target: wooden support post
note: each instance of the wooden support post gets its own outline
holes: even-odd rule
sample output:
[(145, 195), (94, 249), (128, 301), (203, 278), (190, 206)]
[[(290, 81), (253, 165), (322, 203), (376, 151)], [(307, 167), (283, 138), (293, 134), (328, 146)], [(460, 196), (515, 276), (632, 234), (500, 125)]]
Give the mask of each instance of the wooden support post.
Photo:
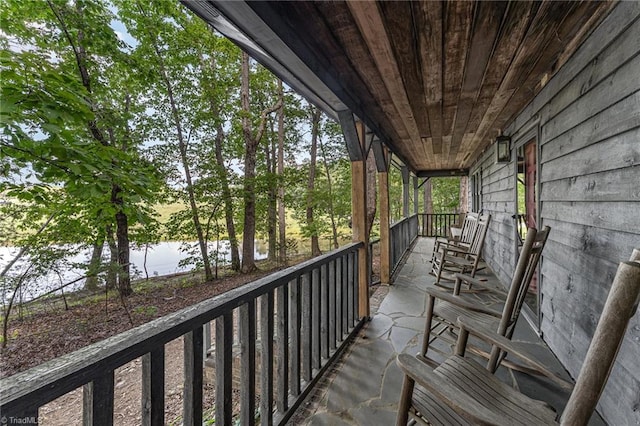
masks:
[(409, 216), (409, 170), (407, 166), (402, 166), (401, 170), (403, 185), (403, 217), (405, 218)]
[[(368, 286), (368, 247), (369, 237), (367, 231), (366, 202), (366, 178), (367, 180), (364, 156), (362, 160), (351, 161), (352, 173), (352, 229), (354, 242), (362, 242), (364, 246), (359, 249), (358, 256), (359, 298), (359, 317), (370, 317)], [(365, 145), (365, 125), (361, 122), (357, 122), (356, 127), (361, 150)]]
[(389, 200), (389, 182), (388, 171), (378, 173), (380, 224), (380, 279), (382, 284), (391, 284), (391, 270), (390, 247), (390, 223)]
[(418, 182), (418, 178), (417, 176), (413, 176), (413, 192), (414, 210), (414, 214), (418, 214), (419, 210), (419, 206), (418, 187), (419, 187)]

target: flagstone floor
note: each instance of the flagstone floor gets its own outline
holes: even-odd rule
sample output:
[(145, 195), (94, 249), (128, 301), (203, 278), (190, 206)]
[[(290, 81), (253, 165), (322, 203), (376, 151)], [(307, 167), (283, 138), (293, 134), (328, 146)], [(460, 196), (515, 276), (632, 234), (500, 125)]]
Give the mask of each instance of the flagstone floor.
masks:
[[(395, 361), (397, 353), (416, 354), (421, 346), (426, 301), (425, 288), (433, 284), (435, 278), (428, 274), (434, 239), (419, 238), (391, 286), (381, 286), (373, 299), (381, 299), (378, 308), (372, 303), (372, 317), (340, 359), (298, 410), (290, 423), (314, 426), (329, 425), (333, 426), (352, 425), (374, 426), (394, 425), (402, 381), (402, 374)], [(498, 373), (500, 377), (524, 393), (547, 402), (560, 412), (566, 403), (569, 394), (556, 385), (539, 377), (532, 377), (500, 367)], [(533, 354), (553, 371), (568, 377), (560, 364), (548, 348), (528, 324), (525, 318), (521, 315), (513, 339), (528, 343)], [(488, 268), (478, 274), (479, 278), (486, 278), (488, 283), (498, 284)], [(496, 302), (481, 295), (479, 302), (490, 305)], [(590, 424), (599, 425), (604, 424), (596, 413)], [(435, 343), (448, 352), (449, 347), (438, 339)]]

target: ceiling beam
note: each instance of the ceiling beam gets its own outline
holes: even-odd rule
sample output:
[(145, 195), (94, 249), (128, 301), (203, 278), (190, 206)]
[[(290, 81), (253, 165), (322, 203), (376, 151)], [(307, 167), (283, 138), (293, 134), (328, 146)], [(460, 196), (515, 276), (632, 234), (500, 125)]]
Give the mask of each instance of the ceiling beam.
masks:
[(338, 111), (338, 118), (342, 129), (350, 159), (350, 161), (360, 161), (364, 158), (363, 153), (352, 112), (348, 110)]
[(464, 176), (468, 176), (469, 169), (448, 169), (446, 170), (431, 170), (421, 171), (415, 174), (420, 178), (441, 177), (447, 177)]
[[(415, 118), (408, 99), (406, 90), (403, 84), (400, 72), (389, 39), (385, 30), (383, 18), (381, 17), (378, 4), (367, 2), (348, 2), (349, 8), (359, 28), (376, 65), (384, 77), (384, 82), (389, 93), (394, 94), (391, 98), (412, 142), (419, 141), (420, 137), (416, 124)], [(410, 155), (420, 157), (425, 153), (413, 151)]]

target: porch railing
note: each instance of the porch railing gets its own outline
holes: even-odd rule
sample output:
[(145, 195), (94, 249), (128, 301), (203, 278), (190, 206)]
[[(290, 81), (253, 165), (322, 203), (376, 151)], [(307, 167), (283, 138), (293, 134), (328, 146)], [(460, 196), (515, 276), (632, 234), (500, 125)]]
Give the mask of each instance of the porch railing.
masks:
[(403, 256), (418, 235), (418, 227), (419, 223), (418, 219), (418, 215), (413, 215), (403, 219), (390, 227), (391, 268), (392, 272), (397, 268)]
[[(161, 425), (165, 423), (165, 345), (176, 338), (184, 337), (184, 359), (183, 425), (201, 425), (204, 417), (215, 417), (215, 425), (230, 425), (237, 418), (242, 425), (254, 425), (258, 412), (261, 424), (284, 424), (330, 364), (340, 353), (365, 320), (358, 318), (358, 250), (363, 244), (354, 243), (184, 309), (10, 377), (0, 380), (0, 413), (9, 420), (37, 419), (39, 407), (79, 387), (83, 386), (83, 418), (85, 424), (109, 425), (113, 423), (114, 399), (114, 370), (142, 356), (142, 400), (141, 409), (143, 425)], [(210, 352), (215, 362), (215, 407), (203, 407), (203, 357)], [(235, 376), (239, 376), (239, 413), (233, 413), (232, 388)], [(212, 337), (207, 333), (212, 320), (215, 324), (213, 332), (214, 346), (207, 351), (205, 344)], [(234, 346), (239, 349), (239, 367), (233, 362)]]
[(435, 214), (419, 214), (420, 218), (420, 236), (425, 237), (445, 237), (449, 235), (449, 230), (450, 226), (460, 223), (460, 214), (456, 213), (439, 213)]

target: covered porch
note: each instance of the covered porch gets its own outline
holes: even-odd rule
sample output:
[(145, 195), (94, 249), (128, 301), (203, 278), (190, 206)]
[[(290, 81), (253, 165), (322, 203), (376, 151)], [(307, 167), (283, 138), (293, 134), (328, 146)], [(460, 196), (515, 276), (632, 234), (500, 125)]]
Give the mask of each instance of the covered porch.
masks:
[[(371, 321), (367, 322), (355, 337), (354, 341), (302, 404), (292, 418), (292, 424), (345, 426), (350, 425), (395, 425), (399, 397), (401, 391), (403, 374), (395, 361), (398, 353), (417, 354), (421, 345), (425, 323), (426, 296), (425, 288), (433, 286), (435, 279), (429, 272), (434, 238), (418, 237), (398, 268), (393, 285), (380, 287), (371, 298)], [(527, 395), (549, 403), (560, 413), (564, 407), (570, 392), (542, 376), (532, 376), (502, 367), (495, 373), (503, 380)], [(512, 340), (526, 343), (531, 354), (545, 364), (553, 373), (570, 380), (566, 371), (525, 317), (520, 317)], [(502, 305), (496, 298), (484, 294), (476, 294), (478, 302), (499, 309)], [(483, 269), (477, 276), (493, 286), (500, 286), (499, 281), (489, 269)], [(448, 353), (452, 350), (449, 344), (437, 338), (431, 346)], [(597, 413), (591, 418), (590, 425), (606, 424)], [(443, 354), (433, 353), (429, 356), (438, 361), (443, 360)]]
[[(84, 424), (113, 425), (114, 371), (132, 360), (143, 359), (140, 415), (125, 424), (164, 425), (165, 345), (181, 337), (184, 349), (183, 425), (199, 425), (209, 418), (221, 425), (240, 424), (393, 424), (401, 377), (393, 360), (396, 353), (411, 352), (419, 345), (425, 304), (423, 288), (434, 280), (428, 273), (431, 247), (422, 234), (416, 201), (419, 184), (434, 176), (464, 176), (469, 179), (469, 204), (464, 209), (493, 215), (483, 255), (495, 286), (507, 286), (515, 268), (519, 246), (518, 205), (525, 201), (527, 226), (553, 228), (539, 267), (535, 306), (519, 321), (516, 339), (527, 341), (556, 371), (577, 377), (618, 262), (627, 259), (640, 240), (640, 79), (640, 2), (233, 2), (204, 0), (183, 2), (341, 124), (352, 165), (353, 242), (347, 246), (2, 381), (0, 393), (3, 414), (20, 419), (37, 418), (39, 407), (77, 388), (82, 388)], [(640, 373), (638, 369), (640, 318), (634, 317), (597, 411), (610, 424), (634, 424), (640, 421)], [(381, 280), (388, 292), (377, 308), (370, 298), (371, 241), (366, 232), (366, 182), (376, 179), (379, 191)], [(388, 174), (394, 163), (401, 168), (404, 186), (403, 220), (393, 225), (389, 215)], [(541, 380), (516, 376), (519, 388), (562, 408), (567, 395)], [(204, 385), (205, 358), (215, 365), (216, 376), (213, 388)], [(369, 153), (375, 156), (377, 173), (369, 176), (364, 165)], [(206, 406), (206, 392), (215, 393), (215, 406)], [(519, 182), (524, 181), (525, 194), (519, 192)]]

